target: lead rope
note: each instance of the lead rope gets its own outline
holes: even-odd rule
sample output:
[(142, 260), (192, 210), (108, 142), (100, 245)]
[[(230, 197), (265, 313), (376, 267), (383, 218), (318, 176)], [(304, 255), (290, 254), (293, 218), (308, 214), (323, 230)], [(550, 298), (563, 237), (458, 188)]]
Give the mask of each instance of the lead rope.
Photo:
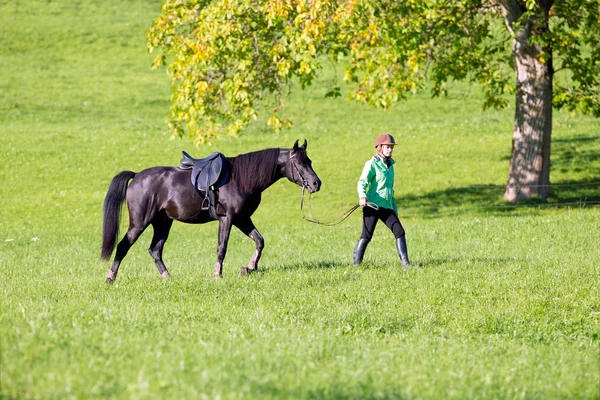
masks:
[[(309, 192), (308, 205), (308, 217), (304, 215), (303, 207), (305, 194), (305, 186), (302, 189), (301, 203), (300, 208), (303, 219), (309, 222), (315, 223), (320, 225), (329, 226), (334, 226), (339, 224), (351, 215), (356, 209), (360, 207), (360, 204), (357, 204), (346, 211), (336, 218), (331, 221), (327, 222), (322, 222), (316, 219), (312, 215), (311, 199), (311, 195)], [(379, 208), (376, 204), (370, 202), (366, 205), (376, 210)]]

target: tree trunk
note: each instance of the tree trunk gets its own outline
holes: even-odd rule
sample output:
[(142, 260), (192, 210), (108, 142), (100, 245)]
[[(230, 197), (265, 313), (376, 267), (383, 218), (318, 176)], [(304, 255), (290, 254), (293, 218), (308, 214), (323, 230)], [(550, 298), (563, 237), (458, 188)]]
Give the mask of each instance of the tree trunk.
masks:
[(505, 200), (513, 202), (538, 196), (544, 200), (549, 194), (550, 174), (550, 148), (552, 125), (552, 86), (553, 74), (551, 49), (531, 42), (531, 36), (548, 30), (547, 21), (547, 10), (541, 10), (525, 23), (517, 27), (511, 22), (516, 22), (514, 10), (505, 10), (505, 21), (513, 35), (513, 52), (516, 75), (516, 105), (511, 158), (508, 181), (504, 196)]

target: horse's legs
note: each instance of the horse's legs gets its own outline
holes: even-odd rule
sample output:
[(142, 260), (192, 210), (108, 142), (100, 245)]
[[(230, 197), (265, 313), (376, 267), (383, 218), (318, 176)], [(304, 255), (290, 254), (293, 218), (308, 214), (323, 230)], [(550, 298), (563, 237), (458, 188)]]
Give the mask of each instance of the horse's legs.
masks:
[(214, 267), (214, 278), (221, 278), (222, 272), (223, 262), (226, 254), (228, 242), (231, 230), (232, 225), (232, 221), (230, 217), (226, 216), (219, 220), (219, 227), (218, 240), (219, 242), (217, 252), (217, 260)]
[(173, 220), (165, 216), (152, 222), (154, 232), (151, 244), (148, 250), (155, 262), (159, 273), (161, 277), (166, 279), (170, 277), (170, 275), (162, 259), (162, 254), (164, 245), (168, 237), (170, 229), (173, 223)]
[(127, 254), (127, 253), (131, 247), (136, 241), (142, 233), (145, 230), (146, 226), (140, 226), (130, 225), (129, 229), (123, 238), (117, 246), (114, 260), (112, 265), (108, 272), (106, 282), (108, 284), (112, 283), (116, 278), (120, 264), (122, 260)]
[(236, 222), (236, 227), (245, 234), (252, 239), (253, 239), (256, 244), (256, 248), (250, 261), (247, 267), (242, 268), (239, 273), (241, 275), (245, 275), (258, 269), (258, 263), (260, 259), (264, 245), (264, 240), (263, 238), (255, 227), (250, 218), (248, 218), (241, 221)]

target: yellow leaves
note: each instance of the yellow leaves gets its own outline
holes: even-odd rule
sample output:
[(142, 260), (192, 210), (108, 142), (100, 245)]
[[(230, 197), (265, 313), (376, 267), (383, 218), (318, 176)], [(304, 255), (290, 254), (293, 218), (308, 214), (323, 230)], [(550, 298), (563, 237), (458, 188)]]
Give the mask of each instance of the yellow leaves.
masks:
[(215, 126), (209, 126), (209, 127), (199, 130), (194, 139), (194, 144), (198, 149), (203, 145), (212, 145), (210, 139), (219, 136), (218, 131)]
[(298, 2), (296, 5), (296, 11), (298, 14), (302, 14), (307, 11), (308, 11), (308, 5), (304, 2)]
[(278, 134), (280, 132), (281, 128), (285, 127), (287, 128), (291, 128), (292, 126), (292, 121), (286, 118), (280, 119), (277, 115), (273, 114), (272, 114), (268, 120), (267, 123), (268, 126), (272, 126)]
[(531, 11), (534, 10), (539, 7), (537, 3), (537, 0), (525, 0), (527, 10)]
[(350, 11), (354, 9), (355, 8), (358, 1), (356, 0), (351, 0), (346, 2), (346, 6)]
[(184, 121), (189, 120), (189, 113), (188, 113), (184, 111), (180, 111), (177, 115), (177, 119), (181, 121)]
[(279, 17), (286, 19), (289, 17), (289, 12), (291, 8), (291, 5), (289, 1), (281, 0), (272, 0), (266, 2), (265, 7), (266, 14), (272, 19)]
[(311, 66), (306, 62), (303, 59), (300, 63), (299, 73), (310, 73), (312, 70)]
[(430, 20), (434, 20), (435, 19), (439, 16), (438, 11), (432, 8), (429, 8), (425, 13), (425, 18)]
[[(197, 145), (209, 143), (211, 138), (223, 134), (236, 136), (253, 120), (257, 119), (260, 102), (270, 98), (278, 105), (268, 118), (267, 125), (277, 131), (292, 126), (292, 121), (277, 114), (285, 107), (283, 94), (294, 78), (298, 79), (303, 88), (311, 84), (321, 66), (319, 62), (324, 52), (341, 55), (349, 55), (350, 68), (344, 73), (344, 80), (361, 88), (353, 94), (357, 100), (385, 108), (389, 107), (397, 97), (397, 90), (402, 90), (402, 72), (388, 71), (387, 66), (404, 70), (408, 67), (416, 74), (422, 67), (422, 61), (416, 55), (412, 58), (402, 57), (400, 63), (396, 60), (399, 49), (392, 49), (389, 54), (381, 50), (397, 39), (384, 30), (391, 25), (381, 20), (378, 13), (384, 11), (371, 1), (355, 1), (333, 2), (326, 0), (225, 0), (189, 3), (182, 0), (166, 0), (169, 5), (153, 28), (151, 45), (174, 59), (168, 67), (168, 71), (173, 80), (174, 92), (169, 122), (171, 129), (179, 135), (184, 132), (195, 138)], [(164, 57), (155, 59), (155, 66), (163, 65), (166, 61)]]
[(338, 24), (342, 24), (346, 22), (344, 21), (347, 21), (349, 15), (351, 15), (351, 7), (349, 3), (352, 3), (350, 2), (344, 2), (336, 9), (332, 16), (332, 22)]
[(238, 138), (239, 134), (245, 125), (246, 125), (244, 121), (240, 119), (238, 119), (232, 123), (227, 129), (227, 132), (228, 136)]
[(166, 64), (166, 56), (163, 54), (159, 54), (154, 60), (151, 67), (153, 70), (161, 66), (167, 65)]
[(197, 83), (196, 88), (196, 92), (198, 99), (198, 101), (202, 101), (202, 97), (209, 87), (208, 83), (205, 81), (201, 81)]
[(378, 25), (375, 21), (371, 21), (371, 22), (368, 27), (368, 33), (366, 36), (367, 40), (368, 40), (370, 45), (373, 46), (375, 43), (379, 35), (379, 29)]
[(414, 73), (418, 73), (420, 68), (421, 62), (421, 58), (419, 54), (412, 52), (408, 57), (407, 63), (407, 67)]
[(418, 85), (416, 81), (412, 80), (406, 80), (405, 83), (405, 87), (409, 88), (413, 93), (418, 89)]
[(192, 54), (190, 61), (191, 65), (197, 62), (203, 62), (208, 60), (213, 57), (216, 52), (218, 52), (218, 49), (216, 49), (211, 46), (204, 43), (190, 43), (189, 48)]
[(241, 60), (238, 64), (238, 70), (244, 72), (242, 71), (246, 71), (247, 67), (249, 67), (251, 64), (252, 63), (248, 60)]
[(300, 38), (307, 43), (313, 41), (318, 41), (323, 38), (325, 25), (322, 21), (316, 20), (314, 21), (305, 21), (300, 25), (301, 31)]
[(364, 95), (366, 92), (364, 88), (365, 87), (360, 87), (354, 94), (354, 99), (360, 102), (364, 101), (366, 98)]
[(248, 100), (249, 96), (249, 94), (247, 90), (243, 89), (240, 89), (235, 92), (235, 100), (236, 100), (243, 103), (244, 102)]
[(291, 63), (286, 59), (280, 59), (278, 63), (277, 64), (278, 75), (282, 77), (286, 77), (290, 75), (290, 71)]

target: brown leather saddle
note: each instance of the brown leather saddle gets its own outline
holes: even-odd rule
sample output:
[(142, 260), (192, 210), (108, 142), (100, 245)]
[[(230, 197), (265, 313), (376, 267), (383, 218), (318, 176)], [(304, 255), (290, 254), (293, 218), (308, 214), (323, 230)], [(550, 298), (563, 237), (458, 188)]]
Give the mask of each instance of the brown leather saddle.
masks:
[(182, 151), (183, 157), (180, 161), (180, 168), (185, 170), (192, 169), (191, 182), (200, 192), (204, 193), (204, 197), (201, 207), (204, 210), (208, 210), (216, 217), (216, 206), (218, 202), (218, 189), (229, 181), (230, 175), (229, 164), (223, 154), (218, 152), (213, 153), (206, 158), (196, 159), (192, 157), (184, 151)]

